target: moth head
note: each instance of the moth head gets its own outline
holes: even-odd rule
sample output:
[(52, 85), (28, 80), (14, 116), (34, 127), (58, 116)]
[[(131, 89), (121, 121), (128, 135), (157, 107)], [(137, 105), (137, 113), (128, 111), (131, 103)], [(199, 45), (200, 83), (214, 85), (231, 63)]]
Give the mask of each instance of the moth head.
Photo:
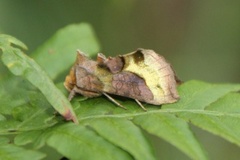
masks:
[(75, 68), (76, 67), (72, 67), (68, 76), (66, 76), (64, 84), (65, 88), (69, 91), (71, 91), (74, 87), (76, 84)]

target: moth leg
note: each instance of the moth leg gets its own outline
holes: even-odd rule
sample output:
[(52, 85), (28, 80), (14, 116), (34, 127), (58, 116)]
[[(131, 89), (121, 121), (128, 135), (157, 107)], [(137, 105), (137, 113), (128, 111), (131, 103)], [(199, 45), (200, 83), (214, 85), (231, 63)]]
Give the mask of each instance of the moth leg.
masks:
[(68, 97), (68, 100), (71, 101), (72, 99), (76, 94), (77, 93), (83, 95), (85, 97), (97, 97), (101, 95), (100, 93), (96, 92), (89, 91), (85, 90), (81, 90), (83, 89), (76, 87), (78, 86), (74, 86), (72, 90), (71, 89), (70, 93)]
[(147, 109), (143, 106), (141, 102), (136, 99), (135, 100), (141, 108), (145, 111), (147, 111)]
[(76, 93), (76, 86), (74, 86), (74, 87), (70, 92), (68, 98), (69, 101), (71, 101), (75, 95)]
[(101, 93), (107, 97), (107, 98), (118, 106), (124, 109), (127, 109), (119, 103), (109, 95), (107, 93), (103, 92)]

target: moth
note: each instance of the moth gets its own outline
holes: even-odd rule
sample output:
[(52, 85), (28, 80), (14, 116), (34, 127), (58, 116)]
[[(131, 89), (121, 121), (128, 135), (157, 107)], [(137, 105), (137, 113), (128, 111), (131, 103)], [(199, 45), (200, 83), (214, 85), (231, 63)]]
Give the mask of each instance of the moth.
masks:
[(123, 108), (126, 108), (123, 106), (109, 95), (116, 95), (134, 99), (144, 110), (146, 110), (141, 102), (157, 105), (176, 102), (179, 98), (177, 90), (177, 83), (179, 82), (170, 64), (166, 61), (164, 57), (151, 50), (143, 49), (137, 49), (136, 51), (126, 54), (113, 57), (107, 57), (101, 53), (98, 54), (96, 61), (90, 59), (87, 55), (80, 51), (77, 51), (77, 57), (75, 63), (71, 69), (69, 75), (67, 75), (65, 80), (64, 85), (69, 92), (69, 101), (74, 97), (76, 93), (80, 94), (86, 97), (96, 97), (104, 95), (117, 105)]

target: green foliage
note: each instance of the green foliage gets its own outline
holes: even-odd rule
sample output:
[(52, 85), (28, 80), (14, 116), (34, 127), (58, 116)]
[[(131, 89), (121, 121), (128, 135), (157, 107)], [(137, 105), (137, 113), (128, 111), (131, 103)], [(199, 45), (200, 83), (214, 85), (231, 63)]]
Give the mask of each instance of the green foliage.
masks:
[(24, 160), (28, 159), (35, 160), (39, 160), (46, 156), (44, 154), (39, 152), (18, 147), (12, 144), (7, 144), (9, 145), (0, 145), (0, 158), (3, 160)]
[[(47, 145), (53, 148), (63, 156), (73, 159), (125, 159), (152, 160), (156, 159), (153, 148), (144, 135), (143, 130), (165, 140), (173, 145), (190, 157), (192, 159), (208, 159), (206, 152), (194, 135), (188, 123), (195, 125), (240, 146), (240, 129), (238, 125), (240, 121), (240, 95), (238, 92), (240, 89), (240, 84), (211, 84), (199, 81), (192, 81), (186, 82), (178, 88), (179, 93), (181, 97), (180, 101), (176, 103), (159, 106), (144, 104), (149, 111), (145, 112), (133, 101), (127, 98), (119, 102), (128, 109), (124, 110), (116, 106), (104, 97), (90, 99), (86, 99), (80, 96), (74, 98), (71, 105), (63, 94), (66, 92), (62, 84), (54, 84), (53, 81), (57, 81), (60, 75), (66, 75), (69, 68), (73, 63), (76, 55), (75, 50), (79, 48), (85, 52), (93, 54), (99, 50), (99, 46), (90, 26), (85, 24), (67, 26), (59, 31), (48, 41), (35, 52), (30, 55), (34, 60), (30, 58), (16, 46), (27, 49), (24, 44), (12, 37), (4, 35), (0, 35), (0, 47), (2, 51), (1, 57), (3, 62), (12, 73), (20, 76), (14, 76), (10, 74), (2, 64), (0, 81), (0, 159), (42, 159), (45, 155), (40, 149)], [(62, 118), (53, 113), (55, 108), (63, 116), (67, 109), (71, 111), (73, 116), (76, 114), (79, 124), (75, 124), (71, 122), (67, 122)]]
[(62, 93), (56, 87), (51, 80), (47, 75), (34, 60), (25, 55), (20, 49), (13, 46), (11, 45), (15, 45), (23, 48), (24, 50), (27, 47), (18, 40), (10, 36), (4, 35), (3, 34), (0, 38), (1, 40), (1, 44), (0, 48), (2, 49), (2, 57), (1, 57), (3, 62), (9, 69), (13, 74), (22, 76), (28, 80), (43, 93), (48, 101), (60, 114), (69, 119), (71, 119), (77, 123), (78, 122), (75, 115), (73, 111), (70, 103)]

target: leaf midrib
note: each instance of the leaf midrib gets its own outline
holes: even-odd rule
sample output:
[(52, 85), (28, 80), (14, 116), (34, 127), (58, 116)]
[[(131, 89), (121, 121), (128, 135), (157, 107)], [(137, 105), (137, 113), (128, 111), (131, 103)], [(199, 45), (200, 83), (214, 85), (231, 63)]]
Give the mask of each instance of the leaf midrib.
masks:
[(211, 111), (208, 110), (208, 111), (200, 109), (195, 109), (191, 110), (187, 109), (165, 109), (163, 110), (153, 110), (145, 112), (137, 113), (124, 113), (112, 115), (95, 115), (91, 116), (81, 117), (81, 115), (77, 116), (80, 117), (79, 120), (79, 121), (91, 119), (104, 118), (126, 118), (133, 117), (131, 118), (138, 116), (154, 114), (165, 113), (170, 113), (174, 114), (179, 113), (186, 113), (201, 114), (209, 116), (218, 116), (218, 117), (222, 116), (226, 116), (240, 118), (240, 113), (231, 113), (227, 112)]

